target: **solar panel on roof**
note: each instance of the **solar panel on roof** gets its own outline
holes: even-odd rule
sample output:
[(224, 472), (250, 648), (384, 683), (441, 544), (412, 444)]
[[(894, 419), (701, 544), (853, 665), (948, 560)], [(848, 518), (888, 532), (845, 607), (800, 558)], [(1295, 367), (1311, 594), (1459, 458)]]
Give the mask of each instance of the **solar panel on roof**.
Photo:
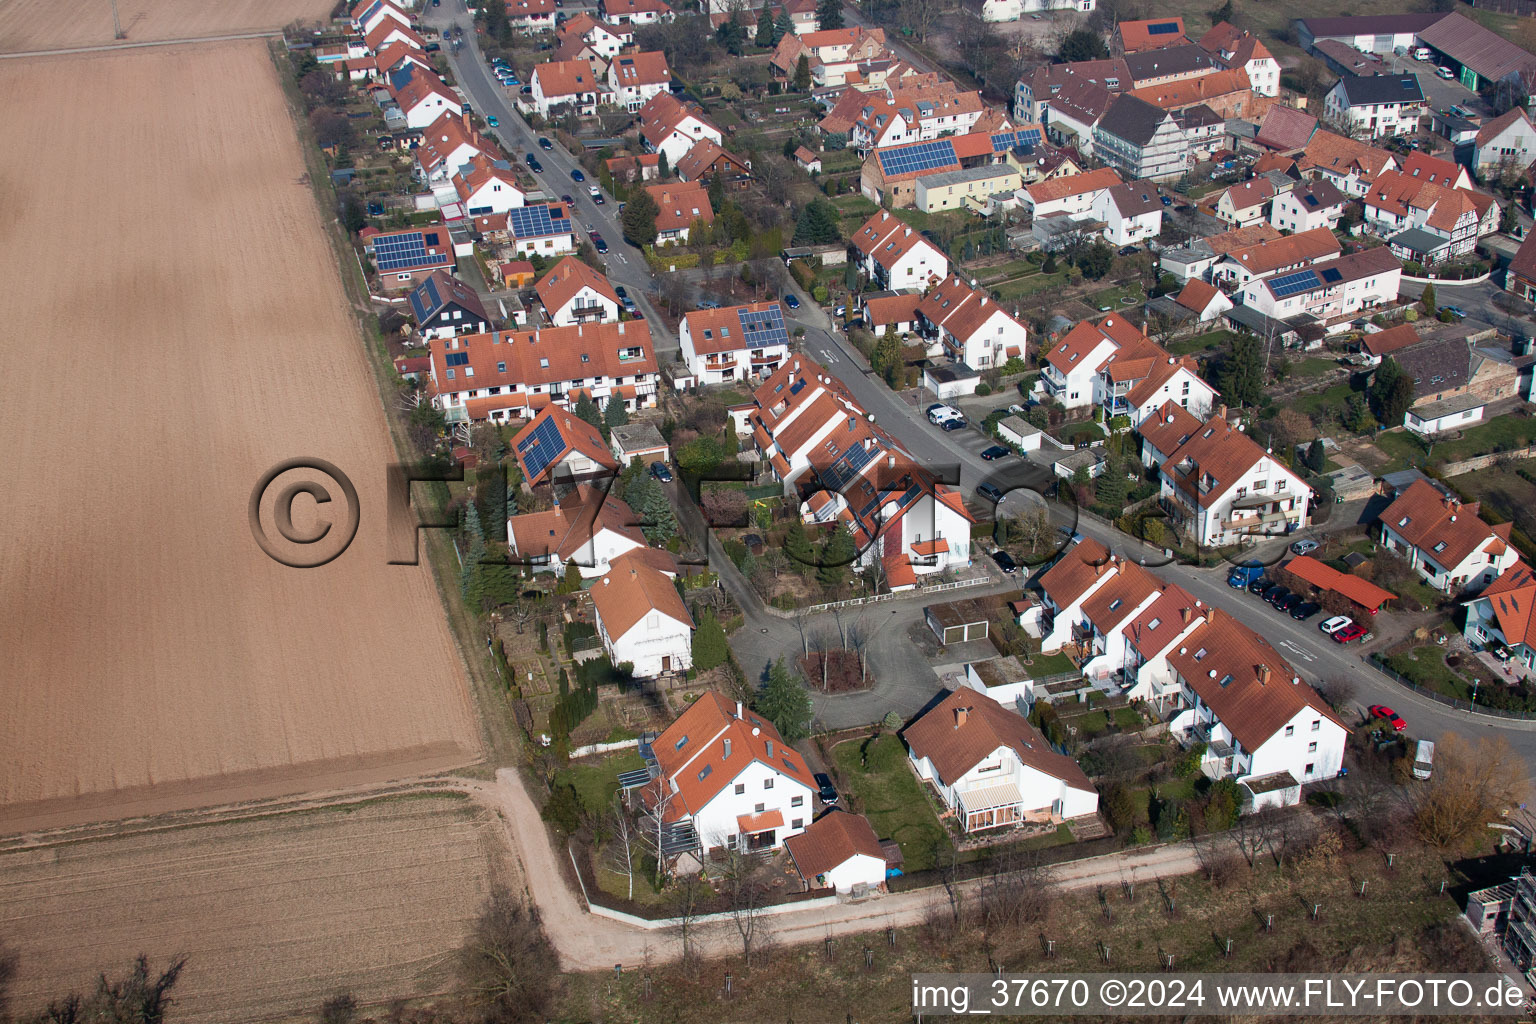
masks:
[(524, 464), (530, 480), (537, 479), (554, 460), (564, 453), (566, 446), (553, 418), (547, 418), (530, 435), (518, 444), (518, 453)]
[(791, 395), (797, 395), (807, 384), (807, 380), (804, 378), (800, 378), (791, 385), (790, 391)]
[(779, 344), (788, 345), (788, 340), (781, 308), (775, 304), (766, 311), (751, 312), (744, 308), (739, 311), (738, 316), (743, 333), (746, 346), (750, 348), (756, 348)]
[(1271, 283), (1270, 288), (1273, 294), (1278, 298), (1284, 298), (1313, 289), (1317, 285), (1316, 275), (1313, 271), (1307, 270), (1282, 276)]
[(515, 238), (537, 237), (567, 232), (569, 228), (568, 220), (564, 216), (564, 208), (558, 208), (558, 217), (549, 205), (537, 205), (511, 209), (508, 213), (508, 227)]
[(1322, 271), (1322, 278), (1325, 282), (1332, 283), (1338, 282), (1342, 279), (1342, 275), (1340, 271), (1336, 269), (1330, 268)]
[(385, 236), (374, 239), (375, 266), (379, 271), (384, 272), (423, 266), (433, 262), (426, 251), (427, 243), (422, 232), (408, 232), (397, 235)]
[(876, 454), (874, 450), (860, 443), (846, 452), (825, 470), (817, 474), (824, 490), (837, 493), (866, 466)]
[(883, 174), (889, 176), (934, 169), (958, 163), (951, 140), (943, 139), (894, 150), (878, 151)]
[(1179, 27), (1177, 22), (1166, 22), (1149, 25), (1147, 31), (1149, 35), (1160, 35), (1173, 34), (1179, 32)]

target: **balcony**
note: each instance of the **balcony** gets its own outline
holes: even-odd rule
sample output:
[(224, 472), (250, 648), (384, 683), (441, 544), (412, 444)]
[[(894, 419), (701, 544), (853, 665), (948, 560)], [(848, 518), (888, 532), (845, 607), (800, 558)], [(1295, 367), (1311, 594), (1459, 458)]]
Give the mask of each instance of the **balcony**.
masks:
[(1222, 520), (1222, 528), (1227, 531), (1246, 531), (1257, 530), (1281, 524), (1294, 523), (1299, 526), (1299, 518), (1291, 511), (1278, 511), (1262, 512), (1256, 515), (1232, 516)]
[(1052, 374), (1048, 372), (1042, 374), (1039, 379), (1043, 384), (1046, 390), (1047, 394), (1054, 398), (1059, 398), (1066, 393), (1067, 387), (1065, 381), (1058, 382)]

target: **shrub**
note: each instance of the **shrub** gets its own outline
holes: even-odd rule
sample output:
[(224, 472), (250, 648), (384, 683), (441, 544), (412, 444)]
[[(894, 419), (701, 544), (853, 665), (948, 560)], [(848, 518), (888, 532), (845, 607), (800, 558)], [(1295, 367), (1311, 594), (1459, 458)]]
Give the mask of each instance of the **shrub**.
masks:
[(812, 296), (815, 301), (820, 304), (824, 304), (828, 301), (829, 295), (828, 289), (823, 285), (816, 285), (812, 291)]
[(992, 392), (992, 388), (985, 382), (981, 382), (977, 386), (975, 393), (977, 396), (984, 397), (989, 396)]

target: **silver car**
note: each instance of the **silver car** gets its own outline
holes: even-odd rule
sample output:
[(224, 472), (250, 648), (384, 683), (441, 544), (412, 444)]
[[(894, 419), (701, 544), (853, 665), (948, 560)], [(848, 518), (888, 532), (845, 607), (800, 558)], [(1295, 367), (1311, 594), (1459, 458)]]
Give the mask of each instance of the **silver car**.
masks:
[(1295, 542), (1290, 546), (1290, 550), (1297, 555), (1307, 555), (1319, 548), (1319, 544), (1315, 541), (1308, 539), (1303, 539)]

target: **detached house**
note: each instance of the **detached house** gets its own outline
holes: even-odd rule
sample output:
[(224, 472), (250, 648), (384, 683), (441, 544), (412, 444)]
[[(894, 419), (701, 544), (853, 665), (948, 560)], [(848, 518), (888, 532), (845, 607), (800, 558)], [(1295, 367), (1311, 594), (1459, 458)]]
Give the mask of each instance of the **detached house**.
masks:
[(398, 6), (386, 0), (363, 0), (352, 8), (349, 15), (354, 32), (365, 36), (386, 20), (392, 21), (397, 25), (408, 28), (411, 24), (410, 16)]
[(569, 209), (563, 202), (513, 208), (507, 212), (506, 231), (510, 246), (519, 256), (536, 254), (547, 256), (573, 252), (575, 248), (575, 230)]
[(948, 257), (923, 235), (887, 211), (882, 210), (871, 217), (853, 236), (851, 247), (866, 278), (882, 290), (898, 290), (925, 291), (932, 282), (943, 278), (948, 272)]
[[(617, 474), (618, 466), (597, 429), (563, 409), (549, 406), (527, 423), (512, 439), (512, 444), (523, 478), (524, 485), (530, 489), (545, 484), (569, 486), (608, 480)], [(526, 550), (533, 556), (550, 554), (537, 536), (525, 536)], [(584, 503), (595, 517), (600, 510), (589, 501)], [(553, 522), (546, 524), (553, 530)]]
[(1464, 503), (1446, 495), (1426, 480), (1417, 480), (1397, 495), (1395, 501), (1379, 515), (1382, 545), (1403, 555), (1426, 583), (1444, 593), (1472, 595), (1480, 592), (1518, 562), (1518, 555), (1509, 542), (1511, 524), (1489, 525), (1478, 516), (1479, 503)]
[(607, 278), (574, 256), (566, 256), (538, 282), (536, 289), (547, 318), (552, 325), (563, 327), (585, 322), (612, 323), (619, 321), (620, 301)]
[(634, 43), (634, 32), (626, 27), (611, 25), (593, 18), (591, 14), (583, 12), (561, 23), (557, 31), (562, 43), (570, 39), (579, 39), (589, 47), (595, 55), (610, 62), (625, 47)]
[(770, 722), (738, 703), (733, 704), (713, 690), (707, 690), (651, 743), (654, 780), (640, 792), (648, 811), (684, 843), (691, 837), (694, 850), (731, 849), (746, 852), (780, 847), (785, 839), (803, 832), (812, 817), (814, 795), (809, 768)]
[(1465, 636), (1478, 645), (1502, 644), (1518, 662), (1528, 670), (1536, 669), (1536, 607), (1536, 574), (1524, 563), (1515, 561), (1476, 597), (1463, 602), (1466, 612)]
[(1045, 393), (1069, 408), (1101, 406), (1106, 417), (1127, 416), (1134, 428), (1162, 403), (1170, 401), (1198, 416), (1208, 415), (1217, 393), (1199, 377), (1191, 360), (1173, 357), (1122, 316), (1112, 315), (1095, 322), (1082, 321), (1050, 348), (1040, 379)]
[(1156, 186), (1150, 183), (1137, 181), (1114, 185), (1095, 196), (1092, 216), (1105, 224), (1101, 234), (1111, 245), (1120, 246), (1141, 244), (1158, 236), (1162, 225), (1163, 209)]
[(678, 333), (681, 354), (690, 372), (704, 385), (740, 380), (764, 379), (776, 371), (788, 356), (789, 342), (781, 306), (775, 301), (709, 310), (694, 310), (685, 314)]
[(664, 54), (658, 50), (638, 53), (621, 55), (613, 60), (608, 69), (608, 85), (615, 102), (631, 112), (638, 112), (647, 102), (668, 89), (671, 79), (671, 73)]
[(1096, 813), (1099, 795), (1081, 768), (1068, 756), (1057, 753), (1027, 719), (966, 687), (951, 692), (902, 732), (914, 770), (920, 779), (931, 784), (944, 805), (954, 814), (966, 833), (1014, 827), (1031, 822), (1057, 822)]
[(510, 516), (506, 522), (509, 546), (517, 561), (531, 565), (535, 572), (548, 572), (562, 577), (568, 564), (577, 564), (583, 579), (602, 577), (621, 554), (647, 547), (639, 519), (627, 504), (607, 494), (605, 481), (595, 486), (583, 484), (557, 502), (552, 510)]
[(1316, 130), (1299, 155), (1299, 169), (1304, 173), (1326, 179), (1347, 196), (1362, 197), (1380, 174), (1400, 167), (1398, 160), (1391, 152), (1324, 130)]
[(746, 188), (751, 181), (751, 167), (750, 162), (724, 149), (709, 138), (704, 138), (695, 143), (673, 168), (682, 181), (710, 182), (718, 172), (727, 189), (738, 190)]
[(1489, 121), (1479, 129), (1474, 141), (1473, 165), (1480, 177), (1493, 180), (1518, 175), (1523, 175), (1536, 160), (1536, 129), (1523, 107), (1515, 106), (1502, 115)]
[(956, 275), (945, 279), (927, 293), (918, 307), (920, 332), (925, 338), (938, 339), (947, 358), (978, 370), (1002, 365), (1012, 358), (1027, 356), (1027, 329), (1007, 311)]
[(884, 884), (887, 870), (886, 854), (867, 818), (834, 807), (808, 826), (803, 833), (789, 838), (785, 843), (797, 870), (808, 887), (819, 886), (834, 887), (839, 894), (849, 894), (859, 887), (874, 889)]
[(1027, 186), (1020, 191), (1019, 196), (1022, 207), (1038, 219), (1056, 214), (1080, 215), (1091, 212), (1100, 194), (1123, 182), (1119, 175), (1113, 168), (1100, 168), (1083, 173), (1047, 179)]
[(477, 154), (458, 170), (451, 179), (459, 202), (463, 205), (465, 213), (471, 217), (489, 214), (502, 214), (524, 205), (525, 196), (518, 184), (515, 172), (507, 161), (493, 158), (486, 154)]
[(366, 253), (377, 271), (379, 286), (388, 293), (396, 294), (411, 290), (438, 270), (453, 270), (455, 259), (452, 243), (446, 225), (433, 225), (426, 227), (387, 232), (366, 227), (360, 234)]
[(557, 108), (568, 107), (579, 116), (595, 116), (600, 97), (605, 87), (594, 73), (591, 64), (585, 60), (553, 61), (535, 66), (530, 81), (533, 103), (540, 116), (548, 119)]
[(1214, 208), (1215, 217), (1228, 227), (1242, 227), (1263, 222), (1267, 218), (1268, 206), (1276, 197), (1277, 193), (1274, 183), (1269, 178), (1261, 176), (1234, 185), (1223, 191)]
[(1344, 76), (1325, 97), (1324, 110), (1325, 119), (1347, 127), (1350, 133), (1373, 139), (1385, 138), (1416, 130), (1419, 117), (1424, 111), (1425, 101), (1417, 75)]
[(691, 645), (694, 623), (671, 578), (633, 554), (618, 556), (607, 573), (596, 582), (589, 592), (593, 603), (598, 634), (613, 665), (632, 664), (635, 677), (647, 679), (686, 672), (691, 666)]
[(1269, 222), (1276, 228), (1296, 233), (1319, 229), (1334, 230), (1343, 214), (1346, 198), (1334, 185), (1323, 179), (1299, 183), (1291, 190), (1278, 194), (1272, 201)]
[(656, 244), (665, 244), (673, 242), (687, 243), (695, 226), (707, 227), (714, 223), (714, 214), (709, 198), (707, 187), (698, 182), (661, 184), (644, 186), (657, 205), (658, 213), (656, 219), (657, 233)]
[(556, 26), (557, 5), (554, 0), (502, 0), (505, 4), (508, 21), (515, 30), (525, 34), (554, 30)]
[(723, 141), (722, 133), (697, 107), (684, 104), (669, 92), (660, 92), (649, 100), (639, 111), (640, 131), (647, 152), (663, 154), (671, 167), (676, 167), (678, 163), (699, 140), (707, 139), (718, 145)]
[(1273, 98), (1279, 95), (1280, 64), (1253, 33), (1237, 29), (1227, 21), (1220, 21), (1198, 40), (1199, 46), (1210, 54), (1225, 69), (1242, 69), (1247, 73), (1253, 93)]
[[(1253, 281), (1301, 269), (1322, 261), (1336, 259), (1343, 250), (1336, 236), (1328, 228), (1312, 228), (1289, 236), (1273, 237), (1229, 249), (1209, 266), (1209, 276), (1213, 283), (1225, 283), (1240, 289)], [(1278, 235), (1267, 225), (1260, 225), (1271, 236)]]
[(604, 20), (615, 25), (642, 25), (674, 20), (674, 11), (662, 0), (602, 0), (600, 7)]
[(449, 180), (460, 168), (470, 163), (475, 156), (492, 152), (492, 147), (466, 123), (467, 119), (462, 113), (444, 112), (423, 131), (423, 138), (415, 153), (419, 174), (429, 184)]
[(491, 324), (479, 294), (474, 290), (445, 271), (439, 270), (431, 273), (409, 296), (409, 304), (421, 337), (426, 340), (457, 335), (482, 333), (490, 329)]
[(1306, 524), (1311, 491), (1304, 481), (1222, 416), (1213, 416), (1192, 436), (1175, 448), (1159, 466), (1162, 505), (1169, 511), (1174, 522), (1202, 547), (1226, 546), (1256, 536), (1294, 532)]
[(391, 95), (405, 116), (408, 128), (426, 129), (445, 114), (460, 115), (463, 107), (455, 93), (434, 73), (412, 66), (409, 75), (402, 77), (402, 86), (390, 88)]

